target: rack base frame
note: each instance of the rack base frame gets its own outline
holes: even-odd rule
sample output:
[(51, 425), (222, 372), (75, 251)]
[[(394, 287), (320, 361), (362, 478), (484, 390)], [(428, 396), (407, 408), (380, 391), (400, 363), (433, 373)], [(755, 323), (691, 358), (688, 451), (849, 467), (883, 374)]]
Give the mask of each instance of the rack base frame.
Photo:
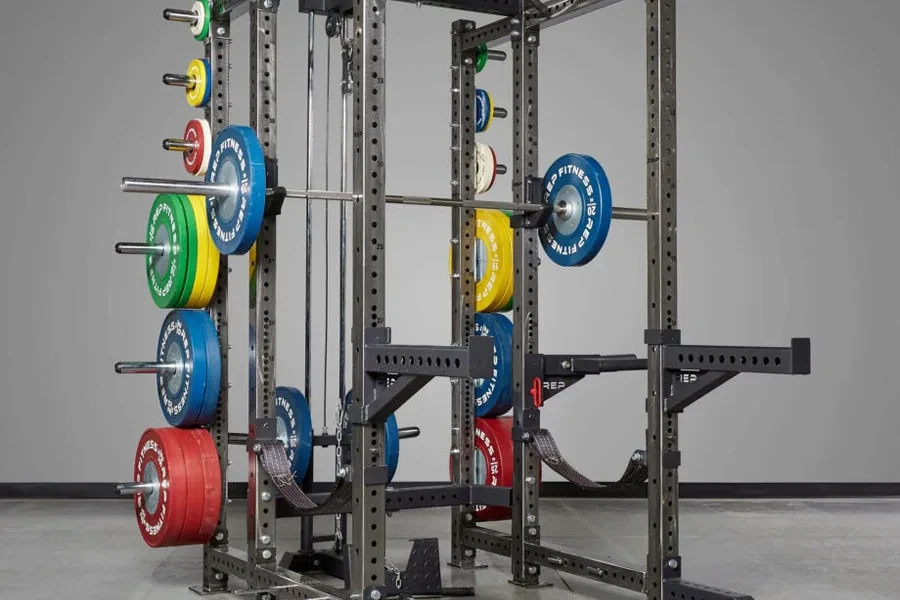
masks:
[[(201, 595), (228, 593), (231, 578), (242, 580), (258, 600), (274, 598), (380, 600), (390, 592), (385, 575), (385, 530), (388, 511), (438, 506), (451, 506), (451, 566), (465, 569), (478, 568), (477, 551), (510, 557), (511, 583), (525, 587), (542, 587), (541, 568), (549, 568), (640, 593), (649, 600), (690, 597), (696, 600), (750, 599), (745, 595), (684, 581), (679, 550), (678, 416), (688, 406), (741, 372), (800, 374), (809, 373), (809, 340), (794, 340), (789, 348), (731, 348), (681, 345), (677, 321), (676, 208), (676, 0), (646, 0), (647, 162), (647, 355), (639, 368), (647, 370), (648, 555), (645, 566), (621, 565), (542, 545), (538, 488), (534, 478), (541, 461), (521, 434), (514, 439), (516, 469), (511, 489), (473, 485), (474, 397), (471, 380), (452, 374), (451, 481), (442, 486), (388, 488), (383, 478), (384, 422), (365, 417), (384, 374), (371, 371), (373, 353), (389, 346), (389, 339), (375, 346), (366, 334), (384, 330), (384, 206), (384, 58), (387, 0), (299, 0), (300, 12), (335, 15), (351, 33), (345, 43), (343, 94), (353, 99), (353, 175), (354, 210), (353, 353), (353, 440), (345, 461), (352, 471), (353, 497), (341, 514), (349, 515), (348, 541), (333, 550), (314, 550), (310, 519), (303, 519), (303, 549), (275, 556), (276, 519), (299, 515), (276, 494), (250, 443), (246, 552), (231, 547), (224, 503), (215, 535), (204, 547), (202, 582), (191, 589)], [(467, 164), (475, 146), (473, 117), (477, 47), (511, 42), (513, 78), (513, 201), (518, 204), (528, 203), (527, 182), (538, 176), (538, 53), (541, 30), (623, 0), (484, 0), (422, 0), (425, 5), (472, 10), (502, 17), (478, 28), (472, 20), (456, 20), (451, 27), (451, 197), (457, 201), (473, 201), (474, 192)], [(210, 39), (205, 44), (214, 79), (212, 101), (206, 112), (214, 137), (229, 121), (231, 25), (233, 20), (245, 14), (250, 22), (250, 117), (270, 162), (270, 186), (277, 186), (275, 65), (279, 0), (214, 0)], [(591, 371), (570, 374), (555, 372), (569, 361), (538, 354), (538, 240), (534, 229), (516, 228), (514, 241), (515, 281), (513, 386), (514, 422), (519, 433), (540, 428), (540, 413), (524, 385), (538, 357), (558, 377), (580, 378), (605, 371), (599, 360), (588, 361)], [(249, 395), (250, 440), (254, 439), (253, 423), (270, 416), (275, 367), (275, 261), (276, 212), (267, 215), (261, 237), (255, 290), (267, 290), (250, 298), (250, 319), (257, 358)], [(468, 349), (474, 330), (474, 265), (468, 246), (475, 238), (475, 210), (455, 206), (451, 212), (452, 346)], [(218, 447), (224, 494), (227, 499), (228, 435), (228, 384), (223, 378), (217, 415), (210, 429)], [(209, 308), (218, 329), (225, 372), (228, 359), (228, 277), (223, 277)], [(512, 507), (510, 535), (477, 524), (474, 514), (477, 503)], [(310, 576), (318, 569), (347, 576), (339, 589)], [(444, 357), (447, 348), (422, 347), (424, 352)], [(709, 358), (703, 365), (684, 358), (694, 355)], [(752, 359), (735, 366), (725, 356)], [(228, 258), (222, 256), (222, 273), (228, 273)], [(414, 391), (396, 400), (397, 405), (409, 400)], [(763, 366), (752, 357), (773, 359)], [(397, 408), (381, 405), (375, 412)]]

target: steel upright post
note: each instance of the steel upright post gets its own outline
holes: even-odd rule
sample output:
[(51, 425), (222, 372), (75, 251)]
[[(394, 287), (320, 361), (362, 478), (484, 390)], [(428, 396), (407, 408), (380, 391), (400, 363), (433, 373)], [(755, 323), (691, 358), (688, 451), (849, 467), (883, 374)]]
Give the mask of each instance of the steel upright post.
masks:
[(676, 69), (675, 0), (646, 0), (647, 31), (647, 89), (648, 131), (647, 209), (651, 216), (648, 226), (647, 250), (648, 270), (648, 332), (657, 339), (648, 339), (648, 421), (647, 440), (649, 521), (646, 590), (648, 600), (661, 600), (665, 578), (679, 577), (681, 568), (678, 534), (678, 430), (677, 414), (665, 412), (665, 397), (671, 387), (661, 350), (661, 343), (666, 331), (677, 331), (676, 196)]
[[(353, 222), (354, 258), (353, 281), (353, 407), (356, 411), (363, 401), (374, 400), (374, 380), (365, 370), (367, 337), (371, 329), (384, 327), (385, 253), (385, 186), (384, 121), (386, 110), (385, 78), (386, 0), (354, 0), (354, 90), (354, 191), (360, 198), (354, 205)], [(352, 516), (350, 570), (350, 594), (360, 594), (363, 600), (369, 600), (372, 588), (383, 587), (385, 559), (385, 483), (384, 420), (370, 425), (353, 424), (351, 455), (352, 485)], [(381, 590), (371, 595), (372, 600), (382, 597)]]
[[(211, 549), (228, 546), (228, 526), (224, 516), (228, 502), (228, 304), (228, 256), (223, 254), (219, 259), (219, 277), (208, 310), (215, 326), (222, 358), (222, 380), (216, 413), (209, 428), (219, 456), (219, 471), (222, 477), (222, 507), (219, 513), (219, 520), (212, 538), (203, 548), (203, 580), (198, 592), (207, 593), (225, 591), (228, 586), (228, 575), (212, 568)], [(231, 18), (227, 13), (220, 16), (213, 15), (210, 27), (210, 36), (206, 43), (206, 55), (213, 77), (212, 87), (213, 91), (212, 99), (204, 111), (213, 140), (228, 123), (229, 97), (229, 76), (231, 69), (229, 54), (231, 43)]]
[[(512, 188), (514, 203), (526, 203), (525, 179), (538, 175), (538, 61), (539, 27), (526, 28), (524, 16), (527, 0), (520, 0), (520, 15), (511, 32), (513, 61), (513, 144), (514, 160)], [(532, 229), (516, 229), (514, 238), (515, 290), (513, 353), (513, 399), (515, 432), (539, 423), (540, 415), (529, 394), (529, 388), (524, 381), (526, 354), (538, 353), (538, 248), (536, 231)], [(524, 586), (540, 586), (540, 566), (525, 561), (527, 543), (540, 544), (539, 485), (540, 459), (522, 437), (514, 441), (514, 469), (512, 506), (511, 551), (513, 583)]]
[[(256, 245), (257, 259), (255, 285), (251, 285), (250, 304), (250, 321), (251, 329), (250, 346), (251, 362), (249, 398), (249, 423), (252, 434), (257, 419), (275, 418), (276, 280), (276, 215), (266, 215)], [(255, 129), (267, 160), (271, 165), (269, 186), (277, 185), (275, 92), (277, 3), (259, 0), (250, 6), (250, 94), (251, 126)], [(276, 532), (275, 489), (262, 464), (261, 456), (251, 449), (249, 455), (247, 525), (247, 558), (251, 566), (259, 565), (274, 569), (276, 562)], [(258, 587), (255, 574), (248, 583), (252, 587)]]
[[(228, 256), (223, 254), (220, 258), (217, 286), (209, 304), (208, 311), (215, 325), (221, 354), (222, 377), (216, 413), (209, 429), (217, 449), (222, 485), (222, 504), (216, 530), (211, 540), (204, 545), (202, 585), (198, 592), (209, 593), (227, 590), (228, 575), (212, 568), (211, 549), (229, 545), (229, 538), (226, 518), (229, 453), (228, 428), (228, 408), (229, 398), (228, 365), (229, 344), (228, 327)], [(212, 98), (205, 110), (205, 117), (210, 124), (212, 139), (228, 124), (230, 103), (229, 97), (230, 51), (230, 17), (227, 13), (220, 16), (212, 15), (210, 34), (206, 44), (205, 53), (213, 75)]]
[[(475, 138), (474, 128), (475, 64), (475, 52), (463, 50), (462, 32), (474, 29), (475, 22), (461, 19), (453, 23), (451, 40), (451, 198), (455, 201), (470, 201), (474, 199), (472, 172)], [(475, 281), (473, 263), (474, 242), (476, 233), (474, 209), (452, 208), (451, 213), (451, 240), (452, 262), (451, 292), (452, 314), (452, 345), (465, 345), (474, 331), (474, 317)], [(474, 392), (472, 379), (452, 379), (451, 462), (451, 480), (456, 485), (471, 485), (473, 480), (474, 424)], [(474, 525), (474, 506), (454, 506), (451, 512), (451, 565), (462, 568), (475, 568), (475, 549), (463, 545), (464, 528)]]

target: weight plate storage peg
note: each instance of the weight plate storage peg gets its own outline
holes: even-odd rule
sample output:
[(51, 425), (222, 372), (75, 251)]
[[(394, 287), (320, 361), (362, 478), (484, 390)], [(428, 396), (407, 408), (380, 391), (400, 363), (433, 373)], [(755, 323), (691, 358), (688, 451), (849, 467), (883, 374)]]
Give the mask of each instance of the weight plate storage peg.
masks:
[[(388, 472), (388, 481), (392, 481), (396, 472), (399, 463), (400, 445), (399, 429), (396, 416), (393, 412), (385, 421), (385, 462)], [(344, 434), (349, 440), (352, 433), (352, 429), (346, 416), (350, 405), (352, 401), (352, 389), (345, 396), (344, 403), (345, 413), (345, 422), (342, 424), (345, 430)]]
[(544, 251), (553, 262), (562, 266), (582, 266), (590, 262), (599, 252), (605, 243), (610, 229), (612, 206), (610, 184), (605, 172), (598, 162), (591, 157), (579, 154), (566, 154), (557, 159), (546, 172), (543, 181), (545, 202), (554, 207), (554, 212), (538, 232)]
[(182, 152), (184, 168), (189, 174), (201, 176), (205, 176), (209, 163), (212, 144), (210, 124), (206, 119), (192, 119), (187, 124), (182, 139), (169, 138), (163, 141), (163, 146), (165, 150)]
[(209, 37), (211, 14), (211, 8), (209, 0), (196, 0), (193, 4), (191, 10), (171, 9), (164, 9), (163, 16), (166, 20), (178, 22), (184, 22), (189, 24), (191, 33), (197, 41), (204, 41)]
[(222, 484), (215, 445), (208, 431), (171, 428), (149, 428), (142, 434), (137, 447), (133, 465), (133, 482), (118, 485), (117, 490), (121, 495), (133, 494), (135, 513), (141, 535), (147, 545), (154, 548), (202, 544), (206, 543), (215, 531), (222, 502)]
[(512, 374), (512, 353), (511, 342), (512, 338), (502, 321), (509, 321), (502, 315), (475, 313), (475, 334), (494, 338), (494, 348), (493, 372), (491, 377), (473, 380), (476, 406), (475, 411), (476, 417), (490, 417), (503, 415), (512, 408), (512, 396), (511, 392)]
[(228, 255), (248, 253), (258, 236), (264, 215), (266, 196), (266, 171), (263, 152), (254, 130), (248, 126), (229, 125), (220, 132), (213, 146), (210, 165), (206, 175), (206, 182), (230, 185), (233, 191), (225, 196), (211, 196), (207, 198), (207, 219), (213, 240), (220, 253)]
[(185, 74), (165, 74), (161, 80), (167, 85), (184, 87), (187, 102), (191, 106), (197, 108), (206, 106), (211, 95), (212, 77), (210, 64), (207, 59), (192, 59), (189, 64)]
[(505, 166), (497, 163), (496, 155), (492, 147), (476, 141), (475, 154), (473, 167), (474, 173), (473, 178), (476, 195), (485, 193), (491, 189), (495, 181), (498, 174), (505, 174), (507, 170)]
[(221, 360), (220, 349), (211, 316), (205, 311), (178, 309), (167, 314), (159, 333), (155, 362), (120, 362), (115, 364), (115, 372), (125, 374), (156, 374), (158, 400), (164, 416), (171, 426), (188, 428), (209, 425), (217, 403), (221, 378)]
[(476, 111), (475, 121), (476, 133), (480, 133), (487, 130), (492, 123), (494, 117), (501, 118), (505, 118), (508, 114), (506, 110), (495, 106), (491, 95), (484, 89), (478, 88), (476, 91), (476, 99), (475, 103)]
[(292, 387), (277, 387), (275, 391), (275, 415), (278, 439), (283, 443), (296, 482), (300, 485), (305, 477), (309, 468), (312, 454), (312, 445), (313, 429), (310, 409), (308, 401), (299, 389)]

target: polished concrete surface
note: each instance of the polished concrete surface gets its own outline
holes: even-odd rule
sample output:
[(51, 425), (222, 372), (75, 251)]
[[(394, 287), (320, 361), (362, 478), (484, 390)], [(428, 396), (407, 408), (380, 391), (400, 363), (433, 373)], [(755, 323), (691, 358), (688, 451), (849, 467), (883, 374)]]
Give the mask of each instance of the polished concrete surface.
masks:
[[(900, 499), (775, 501), (682, 501), (681, 542), (685, 579), (747, 593), (759, 600), (894, 600), (900, 598)], [(78, 598), (128, 600), (174, 600), (196, 598), (187, 587), (198, 582), (202, 551), (196, 547), (152, 550), (144, 545), (137, 531), (130, 503), (122, 500), (94, 501), (8, 501), (0, 501), (0, 600)], [(619, 563), (642, 564), (646, 551), (646, 503), (633, 500), (548, 500), (542, 501), (543, 542)], [(443, 565), (444, 586), (475, 585), (478, 599), (642, 598), (640, 594), (622, 591), (572, 576), (544, 570), (544, 579), (554, 585), (538, 590), (523, 590), (508, 584), (509, 559), (478, 553), (489, 568), (463, 572)], [(402, 569), (412, 537), (439, 537), (443, 561), (448, 558), (448, 508), (396, 513), (389, 521), (389, 559)], [(297, 547), (298, 520), (278, 521), (278, 549)], [(242, 503), (234, 501), (230, 524), (235, 547), (245, 535)], [(317, 532), (330, 530), (330, 518), (317, 519)], [(494, 528), (508, 530), (508, 523), (495, 523)]]

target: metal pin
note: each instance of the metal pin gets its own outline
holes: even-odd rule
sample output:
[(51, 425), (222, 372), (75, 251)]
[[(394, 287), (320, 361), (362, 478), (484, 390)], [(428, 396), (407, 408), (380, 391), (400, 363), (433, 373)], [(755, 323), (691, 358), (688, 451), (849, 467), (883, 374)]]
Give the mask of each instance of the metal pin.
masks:
[(603, 570), (595, 567), (587, 567), (586, 570), (588, 574), (598, 577), (605, 577), (607, 573)]
[(505, 61), (507, 57), (507, 52), (500, 50), (489, 49), (487, 53), (487, 58), (490, 60)]
[(168, 21), (189, 23), (193, 25), (198, 21), (199, 17), (194, 11), (181, 9), (168, 8), (163, 10), (163, 18)]
[(197, 82), (195, 78), (182, 74), (175, 74), (167, 73), (162, 76), (162, 81), (165, 85), (189, 88), (193, 88)]
[(507, 168), (506, 166), (501, 164), (497, 164), (496, 167), (496, 174), (499, 175), (505, 175), (507, 172)]
[(116, 373), (123, 374), (152, 374), (177, 371), (180, 365), (172, 363), (172, 364), (152, 362), (117, 362), (114, 367)]
[(417, 427), (406, 427), (398, 429), (398, 439), (406, 439), (418, 437), (420, 434), (420, 429)]
[(159, 482), (129, 482), (127, 483), (121, 483), (116, 485), (116, 490), (119, 495), (134, 495), (144, 493), (152, 493), (159, 489)]
[(508, 113), (507, 109), (499, 107), (493, 107), (493, 117), (502, 119), (507, 117)]
[(122, 179), (121, 188), (123, 192), (159, 194), (171, 193), (187, 195), (196, 195), (222, 197), (228, 197), (237, 193), (237, 187), (227, 184), (219, 184), (200, 181), (186, 181), (162, 179), (136, 178), (126, 177)]
[(163, 245), (155, 245), (143, 243), (120, 242), (115, 245), (115, 250), (117, 254), (130, 255), (140, 255), (161, 256), (166, 252), (167, 247)]
[(168, 138), (162, 141), (162, 145), (163, 149), (169, 151), (183, 152), (195, 150), (199, 147), (199, 142), (173, 138)]
[(562, 559), (558, 557), (548, 557), (547, 560), (548, 563), (558, 566), (563, 565), (564, 563), (563, 559)]

